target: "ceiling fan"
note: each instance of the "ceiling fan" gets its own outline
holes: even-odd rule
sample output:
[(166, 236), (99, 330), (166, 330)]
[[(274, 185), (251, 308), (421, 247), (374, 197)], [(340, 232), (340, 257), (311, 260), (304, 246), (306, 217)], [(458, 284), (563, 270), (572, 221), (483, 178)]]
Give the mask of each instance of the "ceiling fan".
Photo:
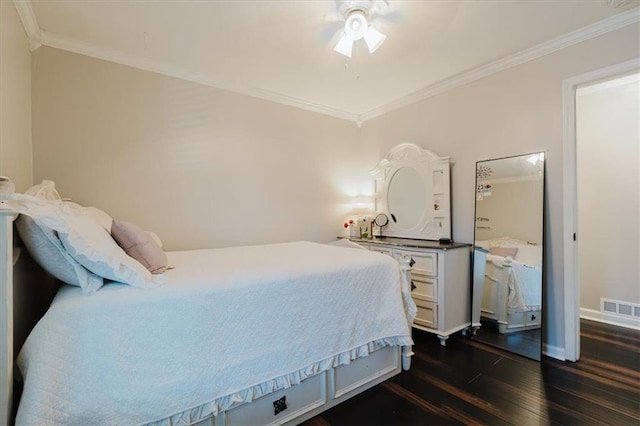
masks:
[(337, 31), (342, 35), (333, 50), (351, 59), (354, 43), (359, 40), (364, 39), (370, 53), (374, 52), (382, 45), (387, 37), (369, 23), (368, 19), (384, 12), (388, 9), (388, 4), (386, 0), (336, 0), (338, 13), (344, 20), (344, 27)]

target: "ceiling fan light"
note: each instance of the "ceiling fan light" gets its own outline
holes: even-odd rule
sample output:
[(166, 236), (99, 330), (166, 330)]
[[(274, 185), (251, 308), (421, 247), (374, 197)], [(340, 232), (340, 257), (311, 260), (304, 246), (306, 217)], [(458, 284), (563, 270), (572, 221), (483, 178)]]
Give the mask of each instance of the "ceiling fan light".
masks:
[(369, 26), (366, 18), (361, 11), (356, 11), (351, 13), (350, 14), (345, 23), (345, 32), (348, 37), (355, 41), (362, 39), (365, 35)]
[(364, 36), (365, 41), (368, 47), (370, 53), (375, 52), (383, 43), (386, 39), (386, 35), (383, 34), (377, 30), (373, 26), (369, 26), (368, 30)]
[(350, 58), (352, 57), (352, 52), (354, 41), (350, 37), (345, 34), (343, 34), (341, 38), (333, 50), (341, 54)]

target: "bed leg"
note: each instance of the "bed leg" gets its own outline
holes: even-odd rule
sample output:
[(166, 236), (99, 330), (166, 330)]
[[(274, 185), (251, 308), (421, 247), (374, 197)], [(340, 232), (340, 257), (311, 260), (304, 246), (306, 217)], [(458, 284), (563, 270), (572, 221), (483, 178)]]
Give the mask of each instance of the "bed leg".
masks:
[(507, 321), (498, 321), (498, 325), (499, 333), (502, 334), (506, 334), (508, 331), (508, 325), (509, 325)]
[(415, 354), (412, 350), (412, 346), (403, 346), (402, 349), (402, 369), (407, 372), (410, 368), (411, 364), (411, 357)]

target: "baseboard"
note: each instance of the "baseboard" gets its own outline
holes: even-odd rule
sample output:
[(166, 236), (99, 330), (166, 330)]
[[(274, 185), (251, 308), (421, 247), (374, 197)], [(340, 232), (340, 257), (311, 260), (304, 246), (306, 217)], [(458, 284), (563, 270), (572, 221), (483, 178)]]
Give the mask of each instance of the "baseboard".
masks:
[(632, 318), (623, 317), (619, 315), (610, 314), (590, 309), (580, 308), (580, 318), (604, 323), (616, 326), (628, 328), (638, 330), (640, 330), (640, 321)]
[(551, 345), (549, 345), (545, 343), (544, 345), (543, 343), (543, 349), (542, 351), (543, 355), (562, 361), (566, 361), (565, 352), (565, 348), (560, 347)]

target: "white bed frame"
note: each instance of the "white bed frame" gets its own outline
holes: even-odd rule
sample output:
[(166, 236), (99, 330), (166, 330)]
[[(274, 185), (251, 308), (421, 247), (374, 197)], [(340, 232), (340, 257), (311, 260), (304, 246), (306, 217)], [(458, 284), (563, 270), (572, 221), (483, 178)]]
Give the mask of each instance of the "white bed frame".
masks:
[[(400, 373), (402, 369), (409, 370), (412, 353), (411, 346), (401, 347), (386, 347), (345, 365), (333, 368), (307, 379), (298, 385), (266, 395), (250, 403), (239, 404), (213, 417), (200, 421), (197, 425), (265, 425), (298, 424)], [(12, 424), (14, 405), (13, 397), (14, 383), (13, 377), (14, 359), (14, 349), (18, 350), (28, 333), (47, 308), (55, 292), (51, 285), (51, 280), (32, 261), (25, 250), (14, 248), (13, 221), (16, 216), (13, 212), (0, 208), (0, 301), (0, 337), (5, 343), (0, 349), (1, 376), (2, 384), (0, 388), (0, 424)], [(49, 284), (44, 300), (34, 301), (21, 293), (48, 280)], [(276, 414), (274, 403), (283, 397), (287, 408)], [(410, 267), (406, 264), (400, 264), (404, 281), (409, 279)], [(42, 291), (30, 291), (30, 296), (41, 295)], [(27, 263), (27, 267), (20, 267), (21, 263)]]
[(474, 296), (473, 328), (481, 327), (480, 316), (497, 321), (499, 333), (503, 334), (540, 328), (542, 315), (540, 310), (524, 312), (509, 313), (508, 305), (509, 299), (509, 279), (513, 273), (510, 260), (506, 259), (499, 266), (487, 259), (487, 252), (477, 246), (475, 250), (474, 282), (483, 283), (474, 287), (481, 297)]

